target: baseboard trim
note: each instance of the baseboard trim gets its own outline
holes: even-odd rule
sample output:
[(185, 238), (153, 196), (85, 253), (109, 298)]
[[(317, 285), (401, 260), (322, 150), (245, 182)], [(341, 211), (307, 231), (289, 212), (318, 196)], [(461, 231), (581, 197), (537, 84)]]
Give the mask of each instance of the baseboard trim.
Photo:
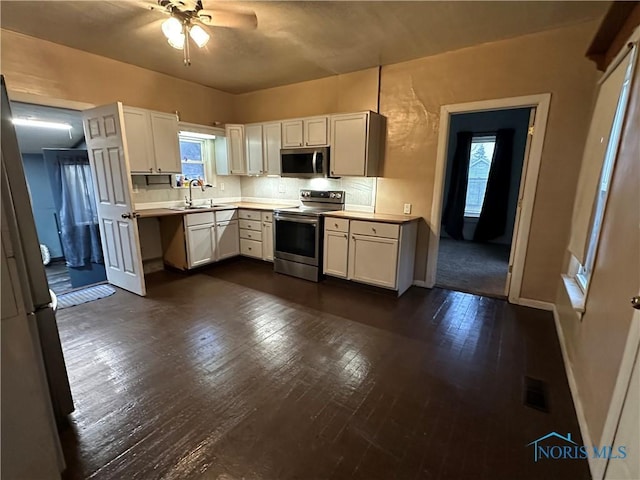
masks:
[(531, 299), (519, 298), (515, 303), (519, 305), (542, 310), (549, 311), (553, 311), (555, 307), (554, 303)]
[(430, 288), (425, 281), (415, 280), (414, 280), (412, 285), (415, 286), (423, 288)]
[[(583, 442), (588, 451), (593, 451), (593, 444), (590, 435), (578, 389), (570, 359), (569, 358), (564, 335), (560, 322), (557, 308), (553, 305), (552, 311), (557, 334), (561, 349), (564, 366), (566, 373), (579, 426)], [(589, 456), (588, 461), (590, 471), (592, 478), (596, 478), (595, 474), (596, 468), (596, 460)]]

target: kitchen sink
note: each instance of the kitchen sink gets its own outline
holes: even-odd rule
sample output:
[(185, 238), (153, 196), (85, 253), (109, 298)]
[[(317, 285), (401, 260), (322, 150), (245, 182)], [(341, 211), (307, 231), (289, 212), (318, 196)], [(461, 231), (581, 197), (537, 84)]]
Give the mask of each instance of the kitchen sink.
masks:
[(189, 206), (173, 207), (169, 209), (174, 210), (183, 211), (194, 210), (210, 209), (215, 208), (222, 208), (229, 207), (229, 205), (219, 205), (213, 204), (215, 205), (207, 205)]

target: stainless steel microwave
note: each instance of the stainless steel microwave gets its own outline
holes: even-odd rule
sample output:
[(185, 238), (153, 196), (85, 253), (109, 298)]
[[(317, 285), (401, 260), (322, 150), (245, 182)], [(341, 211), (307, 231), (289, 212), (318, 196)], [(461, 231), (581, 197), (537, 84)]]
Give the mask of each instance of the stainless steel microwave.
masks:
[(318, 177), (325, 177), (329, 176), (329, 147), (315, 147), (317, 148), (280, 149), (281, 165), (281, 177), (309, 178)]

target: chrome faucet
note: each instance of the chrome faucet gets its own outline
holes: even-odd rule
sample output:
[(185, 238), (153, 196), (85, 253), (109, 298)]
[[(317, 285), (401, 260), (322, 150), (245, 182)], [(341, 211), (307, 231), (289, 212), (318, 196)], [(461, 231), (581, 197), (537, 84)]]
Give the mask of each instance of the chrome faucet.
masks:
[(188, 208), (193, 206), (193, 193), (191, 190), (192, 185), (193, 187), (193, 182), (195, 182), (199, 185), (203, 192), (206, 187), (210, 187), (212, 186), (207, 183), (206, 185), (203, 181), (200, 185), (200, 180), (196, 178), (192, 179), (194, 180), (189, 180), (189, 196), (188, 200), (186, 194), (184, 197), (184, 203), (186, 203)]

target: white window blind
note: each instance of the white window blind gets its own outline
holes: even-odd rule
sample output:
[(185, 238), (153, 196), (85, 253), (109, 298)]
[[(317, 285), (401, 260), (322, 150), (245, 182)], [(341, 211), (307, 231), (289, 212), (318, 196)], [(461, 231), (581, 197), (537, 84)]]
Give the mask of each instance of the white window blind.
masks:
[(587, 249), (591, 235), (590, 231), (605, 155), (610, 143), (614, 118), (619, 101), (622, 88), (632, 56), (628, 54), (601, 83), (585, 145), (573, 212), (571, 235), (569, 243), (569, 249), (581, 265), (585, 263)]

